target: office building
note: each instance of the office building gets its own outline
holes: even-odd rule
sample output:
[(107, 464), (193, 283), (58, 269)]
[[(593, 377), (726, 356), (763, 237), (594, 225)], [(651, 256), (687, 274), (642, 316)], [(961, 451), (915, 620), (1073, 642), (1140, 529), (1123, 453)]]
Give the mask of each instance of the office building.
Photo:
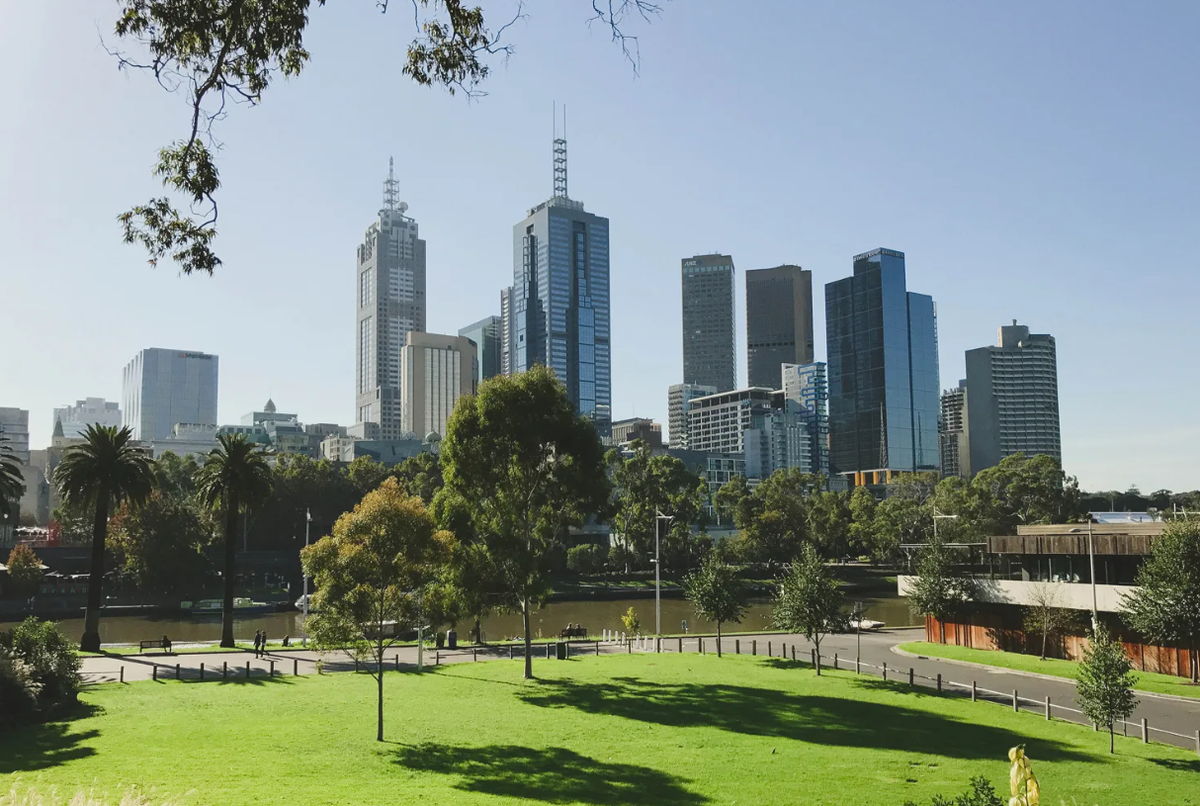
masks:
[(1031, 334), (1028, 327), (1013, 321), (1012, 325), (1000, 326), (997, 345), (966, 351), (967, 418), (971, 473), (975, 473), (997, 464), (1005, 457), (1018, 453), (1028, 456), (1047, 454), (1062, 463), (1055, 338), (1047, 334)]
[(748, 376), (748, 386), (778, 388), (782, 363), (807, 364), (814, 361), (812, 298), (812, 274), (798, 266), (784, 265), (770, 269), (752, 270), (745, 272)]
[(692, 399), (688, 405), (688, 419), (689, 449), (714, 453), (744, 455), (746, 477), (761, 479), (770, 476), (775, 470), (793, 468), (806, 472), (813, 472), (810, 442), (799, 404), (785, 398), (783, 392), (763, 387), (752, 387)]
[(683, 383), (715, 387), (716, 391), (728, 391), (736, 388), (736, 343), (734, 301), (734, 264), (730, 255), (708, 254), (681, 260), (683, 372)]
[(16, 460), (21, 470), (24, 487), (21, 497), (9, 512), (0, 511), (0, 545), (11, 545), (17, 523), (21, 514), (32, 509), (36, 511), (40, 475), (44, 477), (44, 471), (30, 464), (31, 459), (29, 425), (29, 411), (13, 407), (0, 407), (0, 436), (4, 440), (0, 445), (7, 454)]
[(554, 138), (554, 186), (552, 198), (529, 210), (528, 216), (514, 227), (514, 276), (510, 294), (510, 374), (522, 373), (539, 364), (549, 367), (564, 384), (577, 411), (593, 421), (601, 437), (609, 436), (611, 423), (611, 380), (609, 258), (609, 220), (585, 211), (583, 203), (567, 196), (566, 139)]
[(826, 284), (826, 301), (831, 473), (843, 475), (852, 486), (889, 483), (894, 472), (938, 471), (939, 379), (935, 306), (932, 297), (907, 291), (905, 254), (891, 249), (876, 249), (854, 257), (853, 276)]
[(962, 380), (957, 388), (946, 390), (941, 394), (941, 415), (939, 421), (939, 445), (941, 474), (943, 478), (955, 476), (968, 479), (972, 476), (969, 451), (966, 380)]
[(377, 217), (367, 229), (362, 243), (357, 250), (356, 382), (356, 422), (360, 434), (376, 434), (384, 440), (398, 438), (401, 434), (400, 355), (410, 331), (424, 332), (426, 328), (426, 242), (418, 237), (418, 223), (405, 214), (409, 205), (399, 201), (397, 183), (390, 161), (388, 178), (384, 184), (384, 204)]
[(782, 388), (785, 398), (797, 404), (808, 435), (811, 471), (829, 477), (829, 438), (827, 366), (823, 361), (803, 365), (791, 364), (782, 364)]
[(421, 439), (432, 433), (440, 437), (445, 435), (447, 423), (458, 399), (465, 395), (474, 395), (477, 389), (478, 363), (475, 343), (464, 336), (452, 336), (409, 331), (401, 356), (401, 433)]
[(140, 351), (124, 369), (121, 412), (123, 425), (129, 427), (135, 440), (151, 442), (172, 436), (175, 425), (181, 423), (217, 426), (218, 356), (199, 352), (152, 348)]
[(716, 387), (696, 384), (674, 384), (669, 387), (668, 394), (668, 435), (671, 448), (685, 449), (689, 448), (687, 411), (691, 400), (717, 393)]
[(612, 422), (611, 445), (622, 445), (636, 440), (640, 440), (653, 448), (663, 447), (661, 424), (647, 418), (636, 417)]
[(75, 405), (53, 408), (53, 422), (61, 422), (64, 435), (68, 437), (82, 437), (89, 425), (121, 428), (122, 424), (122, 417), (119, 404), (102, 398), (89, 397), (82, 400), (77, 400)]
[(0, 436), (4, 437), (3, 447), (22, 464), (28, 464), (30, 457), (29, 411), (13, 407), (0, 407)]
[(500, 293), (501, 311), (499, 331), (500, 337), (500, 368), (501, 374), (508, 375), (512, 374), (512, 343), (511, 288), (503, 288)]
[(272, 422), (289, 422), (294, 423), (298, 422), (298, 413), (279, 413), (273, 399), (269, 398), (261, 411), (250, 412), (242, 416), (240, 425), (249, 426), (261, 425)]
[(476, 344), (478, 364), (477, 384), (502, 373), (501, 359), (502, 321), (501, 316), (489, 316), (460, 330), (458, 335), (468, 338)]

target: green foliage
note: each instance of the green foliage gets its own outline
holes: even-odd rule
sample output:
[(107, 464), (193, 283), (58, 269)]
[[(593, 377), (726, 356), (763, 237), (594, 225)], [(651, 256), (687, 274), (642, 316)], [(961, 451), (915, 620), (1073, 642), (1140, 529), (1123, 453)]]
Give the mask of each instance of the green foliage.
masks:
[(910, 608), (915, 616), (931, 616), (942, 622), (942, 640), (944, 640), (944, 620), (966, 611), (973, 594), (973, 584), (971, 578), (960, 572), (958, 566), (960, 559), (958, 551), (947, 546), (945, 538), (939, 537), (935, 539), (931, 538), (919, 551), (917, 563), (917, 576), (909, 592)]
[(1166, 644), (1178, 644), (1190, 650), (1190, 674), (1193, 684), (1200, 679), (1200, 520), (1175, 520), (1166, 526), (1161, 537), (1154, 542), (1151, 553), (1137, 573), (1137, 586), (1123, 599), (1122, 608), (1129, 624), (1152, 640)]
[(436, 494), (444, 484), (439, 460), (436, 453), (421, 453), (407, 459), (393, 470), (392, 474), (399, 480), (405, 490), (411, 495), (419, 497), (427, 506), (431, 504)]
[(120, 560), (123, 574), (141, 590), (160, 595), (175, 595), (185, 598), (201, 590), (211, 570), (205, 551), (212, 541), (212, 531), (192, 503), (155, 491), (141, 508), (133, 508), (125, 505), (118, 510), (112, 521), (112, 546)]
[(581, 575), (590, 575), (599, 573), (603, 571), (607, 553), (600, 545), (590, 543), (571, 547), (567, 552), (567, 567), (571, 572)]
[(191, 501), (197, 494), (196, 478), (200, 466), (192, 454), (182, 457), (171, 451), (165, 451), (156, 461), (154, 467), (154, 488), (163, 496), (169, 499), (182, 502)]
[(684, 580), (685, 594), (699, 618), (717, 623), (718, 657), (721, 653), (720, 635), (723, 623), (739, 623), (746, 611), (748, 594), (745, 586), (734, 569), (724, 564), (714, 554), (710, 554), (703, 562), (699, 570), (688, 575)]
[(752, 494), (747, 479), (743, 476), (734, 476), (719, 489), (714, 497), (714, 505), (717, 510), (719, 521), (723, 523), (736, 523), (742, 503)]
[(876, 500), (870, 490), (865, 487), (856, 487), (851, 492), (848, 504), (850, 510), (851, 522), (849, 529), (849, 540), (852, 551), (858, 554), (871, 554), (874, 550), (876, 544), (874, 529), (874, 522), (876, 510)]
[(636, 636), (641, 634), (641, 627), (640, 618), (635, 608), (631, 606), (621, 617), (622, 624), (627, 635)]
[(15, 512), (25, 491), (24, 477), (19, 463), (9, 444), (10, 440), (0, 433), (0, 513), (10, 514)]
[[(531, 644), (530, 612), (548, 597), (554, 564), (563, 555), (562, 542), (569, 527), (582, 524), (588, 514), (602, 510), (609, 498), (609, 487), (600, 442), (592, 422), (577, 415), (563, 385), (543, 366), (518, 375), (495, 377), (483, 383), (475, 396), (461, 397), (450, 419), (440, 452), (446, 494), (468, 501), (472, 527), (495, 562), (495, 590), (502, 605), (522, 610), (526, 645)], [(531, 653), (526, 653), (526, 677), (532, 677)]]
[[(806, 544), (788, 573), (780, 582), (773, 614), (773, 622), (778, 629), (803, 633), (814, 645), (819, 656), (821, 640), (826, 635), (846, 628), (847, 620), (842, 608), (844, 596), (835, 578), (829, 573), (816, 549)], [(820, 674), (819, 661), (816, 670)]]
[(1034, 586), (1030, 603), (1023, 610), (1023, 626), (1027, 643), (1033, 638), (1040, 646), (1040, 657), (1045, 660), (1050, 640), (1064, 634), (1078, 623), (1076, 612), (1060, 606), (1060, 582), (1053, 585)]
[[(55, 623), (31, 617), (8, 630), (0, 631), (0, 705), (13, 705), (12, 718), (50, 718), (61, 715), (75, 704), (80, 684), (79, 672), (80, 660), (69, 641)], [(0, 707), (0, 726), (9, 714), (6, 707)]]
[(850, 505), (851, 493), (825, 490), (814, 493), (808, 500), (808, 524), (810, 537), (824, 556), (839, 559), (846, 556), (851, 550), (851, 536), (853, 521), (853, 512)]
[(34, 592), (42, 577), (42, 564), (31, 547), (27, 544), (21, 543), (13, 547), (9, 554), (6, 564), (9, 580), (19, 594), (28, 595)]
[(455, 537), (449, 563), (444, 570), (444, 579), (449, 605), (445, 614), (447, 623), (456, 623), (460, 618), (469, 617), (474, 620), (473, 637), (476, 642), (482, 642), (481, 623), (484, 615), (503, 604), (505, 598), (498, 592), (503, 586), (499, 563), (491, 553), (493, 546), (487, 541), (479, 539), (472, 516), (470, 503), (453, 491), (442, 488), (435, 494), (431, 511), (439, 527), (451, 533)]
[(1080, 514), (1078, 485), (1076, 479), (1064, 474), (1057, 460), (1044, 454), (1028, 457), (1019, 453), (1004, 458), (997, 466), (978, 472), (971, 483), (971, 487), (982, 499), (982, 505), (987, 508), (979, 514), (986, 528), (995, 534), (1014, 534), (1017, 524), (1029, 524), (1065, 523), (1075, 521)]
[(750, 495), (742, 498), (735, 509), (735, 522), (742, 531), (742, 555), (748, 562), (759, 563), (770, 569), (791, 561), (799, 552), (802, 545), (811, 538), (809, 531), (808, 500), (818, 486), (818, 477), (792, 469), (780, 469), (760, 483)]
[(1092, 635), (1079, 670), (1077, 681), (1077, 700), (1085, 716), (1097, 725), (1107, 727), (1110, 734), (1110, 752), (1114, 751), (1113, 738), (1115, 724), (1132, 716), (1138, 702), (1132, 690), (1137, 678), (1132, 671), (1132, 665), (1121, 643), (1113, 638), (1102, 626), (1098, 626)]
[[(1007, 806), (998, 794), (990, 782), (983, 776), (974, 776), (970, 782), (970, 787), (967, 791), (951, 800), (941, 795), (934, 795), (928, 806)], [(917, 806), (914, 801), (908, 800), (904, 806)]]
[[(681, 460), (668, 455), (653, 455), (649, 446), (639, 439), (631, 443), (632, 455), (626, 458), (615, 450), (609, 452), (607, 460), (611, 466), (614, 491), (612, 525), (628, 548), (632, 562), (639, 568), (649, 568), (655, 551), (655, 535), (659, 534), (660, 544), (659, 550), (665, 569), (677, 569), (685, 565), (696, 552), (691, 527), (701, 521), (707, 497), (707, 488), (702, 479), (688, 470)], [(670, 522), (655, 520), (659, 513), (672, 518)]]

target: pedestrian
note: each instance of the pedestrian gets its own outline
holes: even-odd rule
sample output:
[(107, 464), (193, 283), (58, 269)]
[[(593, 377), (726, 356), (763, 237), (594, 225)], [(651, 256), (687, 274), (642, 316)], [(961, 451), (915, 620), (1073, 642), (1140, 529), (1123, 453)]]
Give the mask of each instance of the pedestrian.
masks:
[(262, 656), (266, 658), (268, 654), (267, 643), (267, 635), (264, 629), (261, 635), (261, 642)]
[(253, 644), (254, 648), (254, 652), (255, 658), (260, 658), (260, 650), (262, 639), (262, 635), (261, 631), (256, 631)]

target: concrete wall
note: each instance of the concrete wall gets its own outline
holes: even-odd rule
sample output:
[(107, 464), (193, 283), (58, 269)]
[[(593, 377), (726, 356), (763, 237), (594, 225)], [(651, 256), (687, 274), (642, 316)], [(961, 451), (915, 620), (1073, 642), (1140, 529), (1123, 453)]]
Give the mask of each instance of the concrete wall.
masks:
[[(1035, 596), (1039, 590), (1050, 589), (1055, 601), (1053, 606), (1075, 610), (1090, 611), (1092, 607), (1091, 585), (1082, 583), (1029, 582), (1025, 581), (977, 579), (977, 591), (976, 598), (980, 601), (1001, 604), (1030, 605), (1035, 603)], [(1137, 589), (1133, 586), (1098, 585), (1096, 587), (1096, 609), (1100, 612), (1116, 613), (1121, 611), (1121, 604), (1124, 597)], [(898, 591), (901, 596), (908, 596), (916, 577), (901, 575), (898, 579)]]

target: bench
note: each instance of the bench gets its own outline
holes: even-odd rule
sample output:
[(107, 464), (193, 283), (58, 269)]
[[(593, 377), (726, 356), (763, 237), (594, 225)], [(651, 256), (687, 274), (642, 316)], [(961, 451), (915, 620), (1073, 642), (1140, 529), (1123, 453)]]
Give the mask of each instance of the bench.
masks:
[(154, 640), (144, 640), (139, 642), (139, 654), (147, 649), (163, 649), (167, 652), (171, 652), (171, 642), (160, 639)]
[(560, 638), (568, 639), (573, 638), (586, 638), (588, 635), (588, 630), (580, 625), (579, 627), (565, 628), (560, 632)]

